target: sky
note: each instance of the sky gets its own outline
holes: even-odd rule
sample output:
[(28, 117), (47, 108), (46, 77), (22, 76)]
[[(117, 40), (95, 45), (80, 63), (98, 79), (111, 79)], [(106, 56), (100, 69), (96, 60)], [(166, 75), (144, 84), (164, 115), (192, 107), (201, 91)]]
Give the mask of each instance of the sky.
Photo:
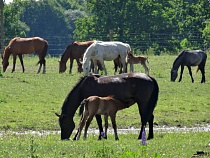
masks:
[(5, 0), (5, 1), (7, 4), (13, 1), (14, 0)]

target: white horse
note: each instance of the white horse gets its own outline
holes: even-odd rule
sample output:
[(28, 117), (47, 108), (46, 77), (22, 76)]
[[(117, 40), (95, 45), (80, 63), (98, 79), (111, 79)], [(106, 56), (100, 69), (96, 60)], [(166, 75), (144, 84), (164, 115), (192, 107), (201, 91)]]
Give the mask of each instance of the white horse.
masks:
[[(107, 75), (107, 71), (105, 66), (104, 64), (104, 60), (106, 61), (110, 61), (115, 59), (120, 56), (120, 59), (123, 66), (123, 72), (127, 71), (126, 70), (126, 60), (127, 52), (130, 51), (131, 51), (130, 45), (122, 42), (112, 41), (103, 42), (101, 41), (96, 41), (88, 47), (85, 52), (83, 58), (83, 71), (85, 76), (86, 76), (90, 73), (89, 72), (90, 69), (89, 62), (92, 58), (94, 62), (98, 60), (100, 62), (105, 73), (105, 75)], [(94, 67), (98, 65), (94, 63)], [(97, 70), (96, 67), (95, 70)]]

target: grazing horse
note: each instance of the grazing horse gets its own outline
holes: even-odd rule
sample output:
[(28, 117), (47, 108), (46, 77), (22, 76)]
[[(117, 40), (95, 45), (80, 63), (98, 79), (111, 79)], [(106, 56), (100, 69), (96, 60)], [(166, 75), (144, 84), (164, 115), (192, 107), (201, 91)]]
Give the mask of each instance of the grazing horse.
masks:
[[(154, 137), (153, 130), (153, 125), (154, 117), (153, 112), (155, 108), (158, 98), (159, 91), (159, 87), (157, 82), (154, 78), (143, 73), (122, 73), (122, 74), (111, 76), (101, 76), (99, 75), (95, 76), (91, 75), (82, 77), (72, 90), (68, 94), (66, 98), (63, 103), (61, 110), (61, 114), (56, 114), (59, 118), (59, 123), (61, 130), (61, 140), (68, 139), (71, 135), (75, 127), (75, 122), (74, 124), (73, 118), (79, 106), (83, 99), (87, 98), (94, 95), (103, 97), (110, 96), (114, 96), (118, 100), (127, 104), (128, 107), (136, 103), (137, 103), (141, 120), (141, 130), (138, 139), (141, 139), (143, 127), (145, 127), (148, 121), (149, 125), (149, 132), (148, 139), (152, 139)], [(96, 119), (99, 127), (100, 133), (103, 132), (102, 121), (100, 115), (96, 115)], [(76, 141), (77, 134), (74, 138)], [(99, 135), (99, 139), (102, 137)]]
[(130, 72), (134, 72), (134, 66), (132, 65), (136, 64), (140, 64), (139, 63), (144, 67), (145, 71), (145, 73), (149, 75), (149, 70), (146, 64), (146, 60), (148, 64), (148, 58), (143, 56), (135, 56), (130, 52), (129, 51), (126, 59), (127, 64), (130, 64)]
[(70, 60), (70, 68), (69, 73), (73, 72), (72, 71), (73, 63), (74, 59), (76, 59), (78, 66), (78, 72), (81, 72), (81, 66), (82, 66), (80, 62), (80, 60), (82, 60), (83, 55), (85, 51), (94, 41), (87, 41), (85, 42), (74, 42), (68, 45), (61, 57), (61, 61), (59, 61), (59, 73), (62, 73), (66, 71), (66, 62), (67, 62), (69, 58)]
[(171, 81), (175, 81), (178, 75), (178, 70), (181, 65), (181, 70), (180, 74), (179, 83), (182, 79), (182, 75), (184, 70), (184, 66), (187, 66), (189, 73), (191, 77), (191, 79), (193, 84), (194, 80), (192, 76), (191, 66), (198, 66), (196, 73), (197, 72), (200, 70), (202, 75), (201, 83), (205, 83), (205, 67), (207, 56), (204, 51), (200, 50), (183, 50), (177, 57), (174, 62), (171, 71)]
[(79, 127), (78, 132), (76, 139), (77, 140), (79, 140), (82, 130), (85, 124), (85, 128), (84, 135), (83, 139), (86, 140), (87, 136), (87, 131), (90, 124), (93, 118), (96, 114), (103, 115), (104, 115), (105, 125), (105, 137), (107, 136), (108, 122), (108, 116), (110, 116), (112, 124), (114, 131), (115, 140), (119, 140), (117, 133), (116, 116), (117, 111), (127, 108), (128, 108), (127, 104), (113, 98), (113, 96), (102, 97), (96, 96), (91, 96), (86, 99), (84, 99), (81, 103), (80, 109), (80, 113), (81, 115), (82, 111), (81, 109), (85, 109), (83, 111), (83, 113)]
[(92, 58), (95, 62), (97, 60), (100, 62), (105, 73), (105, 75), (107, 75), (107, 71), (105, 66), (104, 64), (104, 60), (108, 61), (116, 59), (119, 55), (120, 57), (120, 59), (123, 66), (123, 72), (125, 72), (126, 68), (126, 62), (125, 60), (127, 55), (127, 51), (131, 51), (131, 49), (129, 45), (125, 43), (114, 41), (105, 42), (99, 41), (95, 41), (94, 43), (89, 46), (84, 54), (83, 59), (83, 71), (85, 76), (87, 76), (89, 73), (90, 68), (89, 63), (89, 62)]
[(8, 61), (11, 54), (13, 55), (13, 67), (12, 72), (14, 72), (15, 71), (16, 59), (17, 54), (19, 58), (22, 66), (22, 70), (24, 73), (25, 69), (24, 67), (22, 55), (25, 54), (30, 54), (35, 52), (38, 54), (39, 60), (37, 64), (40, 64), (39, 68), (37, 72), (38, 74), (40, 71), (43, 63), (43, 73), (47, 72), (46, 71), (46, 65), (45, 57), (47, 53), (48, 46), (48, 42), (40, 37), (26, 38), (15, 37), (10, 41), (8, 46), (5, 48), (4, 53), (2, 58), (3, 72), (5, 72), (9, 64), (9, 62)]

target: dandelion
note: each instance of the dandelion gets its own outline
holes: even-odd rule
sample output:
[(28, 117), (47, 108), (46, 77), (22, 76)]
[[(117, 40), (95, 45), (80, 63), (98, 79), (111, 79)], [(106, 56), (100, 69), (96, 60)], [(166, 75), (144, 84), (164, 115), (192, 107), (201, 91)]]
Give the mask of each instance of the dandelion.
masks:
[(144, 127), (142, 133), (142, 139), (141, 137), (142, 143), (142, 145), (145, 146), (147, 145), (146, 138), (146, 132)]

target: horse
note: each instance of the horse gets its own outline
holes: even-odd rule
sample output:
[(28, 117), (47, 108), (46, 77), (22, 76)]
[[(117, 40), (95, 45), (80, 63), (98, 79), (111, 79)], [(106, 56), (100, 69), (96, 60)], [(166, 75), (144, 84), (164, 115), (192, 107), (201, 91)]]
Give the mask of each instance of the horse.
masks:
[(103, 115), (104, 115), (105, 125), (105, 133), (104, 137), (107, 137), (108, 121), (108, 116), (110, 116), (112, 123), (112, 124), (114, 131), (115, 140), (119, 140), (117, 132), (116, 117), (117, 110), (118, 111), (127, 108), (128, 108), (127, 104), (113, 98), (115, 97), (111, 96), (103, 97), (95, 96), (91, 96), (82, 101), (80, 107), (80, 115), (82, 112), (82, 108), (83, 110), (84, 108), (83, 113), (78, 130), (78, 134), (77, 135), (76, 140), (79, 140), (80, 138), (81, 133), (84, 126), (85, 124), (85, 128), (84, 135), (83, 139), (86, 140), (87, 136), (87, 131), (90, 124), (93, 118), (96, 114)]
[[(114, 73), (115, 75), (119, 66), (120, 71), (119, 69), (119, 75), (120, 73), (121, 75), (123, 66), (120, 60), (120, 56), (119, 56), (115, 59), (114, 60)], [(126, 63), (126, 68), (125, 72), (127, 72), (127, 65)]]
[(22, 55), (25, 54), (30, 54), (35, 52), (38, 54), (39, 60), (37, 64), (37, 65), (40, 64), (39, 68), (37, 72), (38, 74), (40, 71), (43, 63), (43, 73), (46, 73), (46, 64), (45, 57), (47, 53), (48, 46), (48, 42), (45, 40), (39, 37), (25, 38), (15, 37), (10, 41), (8, 46), (5, 49), (2, 58), (3, 72), (5, 72), (9, 64), (9, 62), (8, 61), (11, 54), (13, 55), (13, 67), (12, 72), (16, 71), (15, 70), (16, 60), (16, 56), (18, 56), (20, 60), (22, 66), (22, 70), (24, 73), (25, 69), (24, 67)]
[(205, 83), (205, 67), (207, 56), (203, 50), (183, 50), (177, 57), (174, 62), (171, 71), (171, 80), (173, 83), (176, 79), (178, 75), (178, 70), (181, 65), (181, 70), (180, 74), (179, 83), (182, 79), (182, 75), (184, 70), (184, 66), (187, 66), (189, 73), (191, 77), (192, 83), (194, 83), (194, 80), (192, 76), (191, 66), (198, 66), (197, 70), (196, 71), (197, 73), (200, 69), (202, 76), (201, 83)]
[[(141, 120), (141, 130), (138, 139), (141, 139), (143, 127), (145, 127), (148, 121), (149, 125), (149, 132), (148, 139), (152, 139), (154, 137), (153, 130), (153, 125), (154, 117), (153, 112), (156, 106), (158, 100), (159, 88), (157, 81), (154, 78), (143, 73), (123, 73), (118, 75), (108, 76), (93, 75), (85, 76), (81, 77), (77, 84), (73, 88), (67, 95), (63, 103), (61, 110), (61, 114), (55, 113), (59, 118), (59, 123), (61, 130), (61, 140), (69, 139), (75, 127), (75, 122), (74, 124), (73, 118), (75, 114), (77, 109), (80, 105), (80, 104), (84, 99), (94, 95), (103, 97), (110, 96), (114, 96), (118, 100), (130, 106), (137, 103)], [(99, 115), (95, 115), (98, 125), (100, 134), (103, 130), (101, 116)], [(74, 138), (76, 141), (77, 133)], [(98, 136), (99, 139), (101, 139), (101, 135)]]
[(65, 50), (61, 57), (61, 60), (59, 62), (59, 73), (62, 73), (66, 71), (66, 62), (67, 62), (69, 58), (70, 60), (70, 68), (69, 72), (71, 75), (72, 71), (73, 63), (74, 59), (76, 59), (78, 66), (78, 72), (81, 72), (81, 64), (80, 60), (82, 60), (83, 55), (85, 51), (94, 41), (87, 41), (85, 42), (74, 42), (68, 45)]
[(140, 64), (139, 63), (144, 67), (145, 71), (145, 73), (149, 75), (149, 70), (146, 64), (146, 60), (148, 64), (149, 63), (148, 61), (148, 57), (142, 56), (134, 56), (131, 52), (127, 52), (128, 54), (126, 59), (126, 63), (129, 64), (130, 64), (130, 72), (134, 72), (134, 66), (132, 65), (136, 64)]
[(123, 66), (123, 71), (124, 73), (126, 69), (126, 65), (125, 58), (126, 60), (127, 51), (131, 51), (130, 45), (125, 43), (114, 41), (103, 42), (101, 41), (96, 41), (88, 47), (85, 52), (83, 58), (83, 71), (85, 76), (89, 74), (90, 67), (89, 66), (89, 62), (92, 58), (95, 62), (97, 60), (100, 62), (105, 73), (105, 75), (107, 75), (107, 71), (105, 66), (104, 64), (104, 60), (108, 61), (116, 59), (119, 55), (120, 57), (120, 59)]

